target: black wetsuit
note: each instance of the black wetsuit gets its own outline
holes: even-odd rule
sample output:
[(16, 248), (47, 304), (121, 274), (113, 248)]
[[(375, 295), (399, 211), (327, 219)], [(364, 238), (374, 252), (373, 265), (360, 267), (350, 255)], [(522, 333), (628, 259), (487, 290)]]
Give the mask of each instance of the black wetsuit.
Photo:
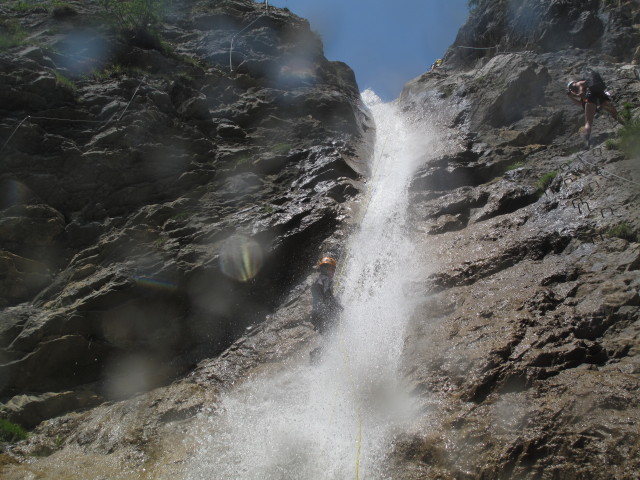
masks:
[(333, 279), (325, 273), (321, 273), (318, 277), (311, 288), (313, 302), (311, 320), (315, 330), (324, 335), (329, 332), (335, 323), (341, 307), (333, 294)]

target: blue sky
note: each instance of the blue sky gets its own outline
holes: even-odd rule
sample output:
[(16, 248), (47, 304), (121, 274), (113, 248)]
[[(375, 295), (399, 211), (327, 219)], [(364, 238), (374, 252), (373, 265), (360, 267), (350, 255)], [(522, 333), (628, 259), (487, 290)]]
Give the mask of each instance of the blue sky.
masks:
[(372, 88), (384, 101), (390, 101), (398, 97), (404, 83), (428, 70), (435, 59), (443, 56), (446, 50), (453, 42), (458, 31), (468, 16), (468, 0), (269, 0), (270, 5), (286, 7), (299, 16), (308, 19), (312, 29), (319, 33), (323, 40), (326, 57), (330, 60), (339, 60), (348, 64), (355, 72), (360, 89)]

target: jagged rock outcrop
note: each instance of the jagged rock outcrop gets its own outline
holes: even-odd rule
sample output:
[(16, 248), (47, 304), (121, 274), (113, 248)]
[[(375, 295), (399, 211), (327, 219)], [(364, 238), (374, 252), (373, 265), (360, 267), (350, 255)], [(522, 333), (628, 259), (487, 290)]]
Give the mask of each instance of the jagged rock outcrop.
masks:
[[(412, 209), (416, 230), (430, 236), (423, 253), (440, 259), (427, 279), (413, 288), (420, 294), (432, 293), (415, 311), (406, 339), (405, 372), (427, 412), (412, 430), (399, 436), (396, 446), (396, 478), (634, 478), (638, 469), (638, 433), (633, 425), (640, 418), (638, 354), (640, 301), (639, 248), (635, 232), (624, 240), (611, 233), (620, 223), (638, 233), (640, 178), (638, 159), (604, 147), (604, 140), (616, 138), (617, 123), (601, 114), (595, 121), (596, 148), (585, 152), (578, 130), (584, 121), (582, 112), (563, 96), (565, 83), (590, 66), (601, 72), (614, 92), (619, 110), (626, 101), (637, 117), (640, 87), (629, 39), (637, 37), (638, 2), (479, 2), (449, 51), (443, 67), (407, 83), (400, 100), (405, 109), (439, 111), (442, 123), (461, 128), (467, 141), (460, 152), (426, 164), (412, 184)], [(460, 46), (497, 48), (474, 51)]]
[(202, 358), (222, 352), (252, 324), (261, 322), (305, 275), (320, 252), (319, 246), (341, 226), (343, 202), (358, 193), (360, 174), (365, 174), (374, 127), (361, 101), (353, 72), (344, 64), (325, 60), (321, 43), (306, 21), (286, 11), (243, 0), (181, 2), (168, 11), (156, 36), (105, 25), (98, 2), (70, 2), (63, 7), (46, 5), (27, 8), (10, 2), (1, 6), (4, 28), (29, 34), (29, 40), (0, 50), (0, 137), (2, 141), (0, 180), (0, 393), (9, 417), (31, 427), (40, 420), (107, 399), (122, 398), (169, 381)]
[(562, 51), (571, 48), (588, 49), (621, 62), (628, 62), (637, 55), (637, 46), (640, 41), (639, 20), (637, 6), (633, 0), (588, 0), (581, 2), (558, 0), (479, 0), (471, 2), (474, 13), (460, 30), (453, 45), (446, 55), (445, 62), (453, 64), (470, 64), (481, 58), (491, 58), (496, 52), (531, 50), (541, 53)]

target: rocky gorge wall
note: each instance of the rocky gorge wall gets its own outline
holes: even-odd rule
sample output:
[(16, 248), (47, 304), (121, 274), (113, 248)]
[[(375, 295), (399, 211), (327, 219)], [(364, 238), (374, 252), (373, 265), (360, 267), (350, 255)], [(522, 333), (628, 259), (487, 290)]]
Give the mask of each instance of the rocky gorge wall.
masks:
[[(637, 479), (640, 440), (636, 426), (640, 413), (639, 313), (640, 247), (638, 243), (640, 179), (640, 151), (625, 154), (613, 148), (619, 125), (602, 111), (594, 122), (595, 147), (586, 151), (578, 128), (584, 123), (582, 111), (565, 97), (565, 85), (591, 67), (600, 72), (613, 92), (619, 111), (626, 104), (636, 117), (640, 112), (640, 71), (637, 64), (639, 2), (480, 1), (445, 57), (444, 67), (407, 83), (399, 101), (407, 111), (428, 111), (446, 125), (464, 132), (460, 152), (427, 164), (414, 179), (411, 195), (415, 227), (423, 241), (424, 260), (438, 258), (426, 280), (414, 288), (426, 298), (414, 313), (406, 338), (405, 374), (427, 413), (396, 443), (396, 478), (547, 478), (570, 479), (604, 478)], [(614, 235), (619, 225), (626, 225), (631, 235)]]
[(46, 418), (133, 394), (167, 382), (193, 367), (200, 359), (221, 353), (249, 327), (273, 311), (324, 252), (319, 246), (342, 225), (343, 202), (358, 193), (360, 175), (367, 172), (367, 153), (374, 130), (359, 94), (353, 73), (346, 65), (324, 59), (321, 42), (306, 21), (286, 11), (244, 0), (175, 2), (156, 30), (143, 35), (113, 21), (96, 2), (3, 2), (1, 30), (9, 45), (0, 52), (0, 137), (2, 141), (0, 180), (0, 397), (4, 417), (30, 428)]
[[(531, 478), (584, 479), (598, 478), (635, 479), (640, 468), (639, 402), (640, 258), (638, 200), (640, 196), (640, 160), (613, 147), (620, 127), (601, 112), (594, 125), (595, 148), (586, 151), (579, 133), (584, 114), (564, 96), (566, 81), (577, 78), (587, 65), (598, 69), (613, 90), (618, 108), (628, 102), (631, 115), (639, 115), (640, 77), (636, 51), (640, 10), (638, 1), (478, 1), (441, 67), (409, 82), (396, 103), (410, 115), (430, 119), (459, 144), (458, 151), (425, 163), (413, 180), (409, 194), (412, 233), (418, 247), (416, 262), (431, 266), (427, 276), (409, 287), (419, 300), (405, 333), (402, 376), (418, 404), (420, 415), (395, 438), (388, 456), (389, 479), (448, 478), (464, 479)], [(284, 283), (288, 296), (272, 313), (218, 355), (211, 352), (182, 379), (124, 401), (111, 402), (42, 422), (29, 440), (13, 447), (4, 460), (19, 463), (40, 454), (39, 460), (5, 467), (6, 478), (23, 478), (24, 473), (77, 477), (72, 466), (91, 465), (96, 478), (165, 478), (183, 474), (181, 466), (192, 454), (194, 416), (217, 411), (219, 395), (255, 373), (286, 368), (286, 360), (309, 350), (316, 335), (306, 320), (310, 308), (306, 267), (300, 263), (301, 275)], [(302, 153), (291, 153), (302, 178), (317, 173), (317, 189), (287, 209), (310, 204), (307, 218), (315, 219), (318, 212), (331, 212), (332, 225), (296, 256), (307, 264), (321, 247), (339, 252), (358, 202), (359, 176), (341, 161), (352, 140), (316, 148), (316, 139), (300, 135)], [(185, 226), (190, 233), (173, 248), (197, 257), (205, 254), (193, 245), (201, 230), (215, 232), (224, 224), (212, 222), (205, 208)], [(270, 225), (280, 212), (270, 211), (251, 225)], [(278, 224), (286, 239), (301, 224)], [(29, 303), (5, 308), (3, 314), (35, 307)], [(222, 136), (215, 136), (216, 152), (228, 148)], [(231, 130), (242, 129), (249, 138), (254, 131), (238, 122)], [(148, 206), (134, 218), (153, 219)], [(358, 90), (350, 89), (348, 106)]]

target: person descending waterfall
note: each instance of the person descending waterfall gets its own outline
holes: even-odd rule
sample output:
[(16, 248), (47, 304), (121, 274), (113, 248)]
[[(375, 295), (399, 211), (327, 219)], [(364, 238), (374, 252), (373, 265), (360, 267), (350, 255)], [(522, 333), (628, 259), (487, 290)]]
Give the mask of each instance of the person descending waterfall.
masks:
[(337, 266), (336, 260), (328, 256), (324, 256), (318, 265), (320, 273), (311, 288), (312, 297), (313, 301), (311, 319), (314, 329), (324, 336), (331, 331), (336, 321), (338, 314), (342, 308), (333, 293), (333, 278), (335, 274)]
[[(313, 303), (312, 305), (311, 320), (314, 330), (319, 332), (322, 337), (326, 337), (334, 328), (340, 311), (342, 307), (334, 296), (333, 291), (333, 278), (336, 271), (337, 263), (335, 259), (328, 256), (324, 256), (318, 265), (320, 272), (311, 289)], [(320, 361), (325, 345), (321, 345), (310, 352), (310, 360), (312, 364), (316, 364)]]
[(583, 80), (571, 81), (567, 84), (567, 96), (575, 103), (583, 107), (585, 114), (585, 118), (584, 135), (587, 148), (591, 147), (590, 136), (593, 122), (597, 109), (600, 107), (604, 108), (615, 120), (622, 124), (623, 122), (616, 110), (612, 102), (605, 83), (599, 73), (591, 69), (587, 69)]

